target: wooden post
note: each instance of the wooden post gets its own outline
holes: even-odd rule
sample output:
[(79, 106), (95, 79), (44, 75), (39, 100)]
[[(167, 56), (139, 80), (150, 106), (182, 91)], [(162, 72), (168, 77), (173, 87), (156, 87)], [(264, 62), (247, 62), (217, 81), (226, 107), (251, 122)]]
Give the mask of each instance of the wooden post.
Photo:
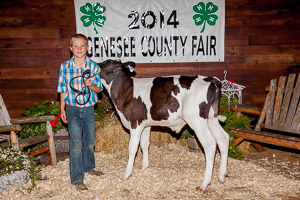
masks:
[(51, 164), (52, 166), (56, 166), (57, 162), (55, 148), (55, 146), (53, 134), (52, 127), (49, 121), (47, 121), (46, 123), (47, 133), (48, 137), (49, 135), (48, 143), (49, 147), (50, 157)]
[(18, 137), (15, 131), (11, 131), (11, 144), (14, 149), (19, 150)]

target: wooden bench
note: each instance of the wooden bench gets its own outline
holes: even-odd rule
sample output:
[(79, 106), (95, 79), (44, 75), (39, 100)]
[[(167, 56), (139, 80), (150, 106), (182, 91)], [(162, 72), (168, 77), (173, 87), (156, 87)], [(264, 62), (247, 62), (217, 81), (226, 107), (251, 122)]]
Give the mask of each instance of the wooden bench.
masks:
[(300, 104), (299, 100), (300, 92), (300, 72), (295, 84), (296, 74), (290, 74), (287, 80), (286, 76), (280, 76), (278, 83), (276, 79), (271, 79), (270, 85), (267, 89), (268, 93), (262, 110), (253, 107), (236, 104), (231, 107), (232, 110), (250, 114), (259, 115), (259, 118), (255, 127), (256, 128), (250, 130), (232, 127), (228, 128), (235, 133), (237, 137), (233, 145), (237, 145), (244, 140), (250, 140), (254, 146), (258, 151), (262, 151), (264, 148), (255, 142), (275, 145), (295, 149), (300, 150)]
[[(48, 151), (50, 152), (50, 157), (51, 165), (54, 166), (57, 164), (56, 154), (55, 149), (53, 133), (52, 128), (50, 121), (54, 121), (56, 118), (54, 115), (37, 117), (31, 117), (15, 118), (11, 119), (1, 95), (0, 96), (0, 133), (10, 133), (10, 135), (5, 134), (1, 134), (0, 140), (1, 139), (3, 140), (8, 138), (9, 142), (4, 142), (0, 144), (0, 146), (5, 147), (11, 146), (16, 149), (23, 149), (27, 147), (47, 141), (48, 141), (48, 146), (43, 147), (37, 150), (32, 151), (28, 154), (31, 156), (35, 156), (44, 153)], [(46, 135), (42, 135), (23, 139), (19, 140), (17, 134), (22, 130), (20, 124), (33, 123), (37, 123), (40, 122), (46, 122)]]

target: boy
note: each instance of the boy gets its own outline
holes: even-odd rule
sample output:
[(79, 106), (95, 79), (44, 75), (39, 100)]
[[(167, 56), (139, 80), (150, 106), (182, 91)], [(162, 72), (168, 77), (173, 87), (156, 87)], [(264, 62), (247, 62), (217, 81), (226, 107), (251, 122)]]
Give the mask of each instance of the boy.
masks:
[[(97, 75), (100, 71), (99, 65), (93, 61), (89, 59), (86, 55), (89, 47), (87, 37), (82, 34), (76, 34), (71, 37), (70, 44), (70, 49), (74, 56), (69, 60), (63, 63), (60, 68), (57, 91), (60, 95), (60, 102), (61, 118), (64, 123), (68, 123), (68, 127), (70, 138), (69, 144), (70, 158), (69, 162), (70, 172), (71, 184), (75, 185), (77, 190), (87, 190), (87, 186), (83, 183), (84, 173), (89, 173), (93, 175), (103, 175), (102, 171), (95, 171), (94, 145), (95, 125), (95, 121), (94, 106), (98, 99), (97, 95), (101, 90), (100, 76)], [(79, 77), (72, 80), (75, 76), (82, 76), (83, 72), (90, 69), (90, 75), (95, 77), (83, 80), (83, 78)], [(78, 95), (78, 91), (84, 90), (84, 86), (86, 86), (85, 92)], [(90, 98), (87, 98), (88, 94), (88, 88), (90, 91)]]

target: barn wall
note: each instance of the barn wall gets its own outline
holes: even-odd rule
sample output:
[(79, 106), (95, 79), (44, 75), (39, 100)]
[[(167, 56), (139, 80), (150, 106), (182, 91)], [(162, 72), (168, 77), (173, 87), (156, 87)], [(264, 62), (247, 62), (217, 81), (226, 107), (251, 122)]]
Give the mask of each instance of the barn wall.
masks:
[[(224, 76), (223, 71), (228, 70), (227, 79), (232, 79), (246, 87), (243, 93), (243, 104), (262, 106), (265, 96), (264, 87), (269, 84), (270, 79), (293, 72), (299, 73), (300, 69), (300, 3), (296, 0), (285, 1), (279, 0), (226, 0), (225, 57), (225, 62), (203, 63), (179, 63), (157, 64), (138, 64), (136, 68), (138, 77), (149, 77), (174, 74), (193, 75), (214, 75), (223, 80)], [(0, 15), (0, 92), (5, 102), (11, 116), (16, 117), (24, 113), (26, 107), (47, 99), (57, 100), (58, 96), (56, 92), (58, 72), (61, 63), (70, 58), (70, 52), (68, 48), (69, 38), (76, 32), (73, 0), (32, 1), (28, 0), (1, 0)]]

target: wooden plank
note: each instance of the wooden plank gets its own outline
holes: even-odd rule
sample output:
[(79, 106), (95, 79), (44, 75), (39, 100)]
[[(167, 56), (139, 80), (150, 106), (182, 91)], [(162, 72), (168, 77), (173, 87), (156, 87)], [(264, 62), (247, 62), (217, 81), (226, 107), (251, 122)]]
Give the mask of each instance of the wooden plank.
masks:
[(32, 68), (46, 68), (50, 66), (59, 68), (62, 62), (66, 61), (68, 59), (64, 60), (63, 58), (52, 58), (42, 57), (44, 58), (36, 57), (3, 57), (2, 61), (1, 62), (1, 68), (25, 68), (29, 67)]
[(62, 46), (62, 42), (63, 40), (59, 38), (16, 38), (17, 39), (14, 38), (10, 39), (0, 39), (0, 48), (4, 48), (7, 49), (11, 48), (13, 49), (17, 48), (20, 49), (28, 49), (45, 47), (50, 48), (61, 48)]
[(226, 3), (226, 7), (233, 9), (247, 10), (248, 9), (262, 9), (267, 8), (271, 9), (276, 8), (288, 8), (291, 6), (296, 4), (297, 2), (297, 0), (284, 1), (264, 0), (257, 1), (249, 0), (242, 0), (244, 1), (236, 0), (227, 0)]
[(28, 155), (31, 156), (36, 156), (46, 152), (50, 149), (48, 148), (50, 147), (47, 146), (43, 147), (37, 150), (34, 150), (30, 151)]
[(13, 108), (9, 109), (10, 116), (13, 117), (19, 117), (23, 115), (26, 109), (26, 107), (22, 108)]
[(0, 125), (11, 125), (10, 121), (10, 117), (5, 104), (3, 99), (0, 93)]
[(292, 95), (294, 82), (295, 80), (296, 74), (290, 74), (288, 78), (288, 79), (285, 90), (284, 94), (283, 102), (281, 107), (279, 121), (277, 126), (281, 128), (285, 126), (284, 125), (286, 118), (288, 110), (290, 104), (290, 100)]
[(284, 25), (293, 20), (294, 19), (292, 15), (290, 14), (284, 14), (280, 15), (274, 15), (254, 16), (249, 16), (245, 15), (237, 16), (230, 16), (226, 17), (225, 21), (226, 25), (231, 26), (241, 26), (246, 25), (250, 26), (265, 25), (265, 26), (272, 25)]
[(241, 15), (250, 16), (256, 16), (273, 15), (277, 15), (279, 13), (288, 12), (288, 9), (279, 7), (281, 8), (276, 8), (272, 9), (268, 8), (256, 9), (258, 8), (240, 9), (230, 9), (230, 12), (226, 11), (225, 15), (225, 19), (226, 17), (243, 16)]
[(265, 121), (266, 115), (268, 109), (268, 105), (270, 100), (270, 93), (268, 93), (267, 97), (266, 97), (264, 105), (258, 121), (255, 127), (255, 131), (260, 131), (261, 129), (261, 127), (264, 121)]
[(275, 95), (277, 88), (277, 79), (272, 79), (270, 85), (270, 89), (269, 93), (268, 97), (269, 95), (267, 106), (266, 118), (265, 123), (265, 127), (272, 127), (272, 118), (274, 109), (275, 99)]
[(14, 124), (19, 124), (36, 123), (41, 122), (54, 121), (56, 120), (56, 116), (52, 115), (47, 115), (47, 116), (31, 117), (14, 118), (11, 119), (11, 123)]
[(286, 80), (286, 76), (280, 76), (277, 91), (275, 101), (273, 117), (272, 122), (272, 127), (275, 128), (279, 125), (278, 124), (280, 113), (284, 92)]
[(227, 35), (225, 42), (225, 46), (238, 45), (248, 45), (248, 36), (235, 36), (229, 35), (228, 37)]
[(27, 138), (19, 140), (19, 147), (22, 148), (23, 148), (34, 145), (35, 144), (37, 144), (48, 140), (49, 136), (47, 135), (40, 135), (42, 136), (37, 136), (29, 138)]
[(10, 80), (4, 80), (0, 79), (0, 89), (28, 89), (51, 88), (55, 88), (57, 85), (57, 80), (59, 79), (55, 78), (57, 79), (20, 79), (12, 81)]
[(60, 38), (60, 32), (59, 28), (21, 28), (13, 27), (15, 28), (4, 27), (0, 27), (0, 38), (6, 39), (15, 38)]
[(278, 34), (278, 35), (273, 34), (267, 35), (249, 35), (249, 45), (262, 45), (267, 44), (271, 45), (288, 44), (299, 44), (300, 42), (299, 35), (299, 31), (295, 31), (291, 33), (288, 33), (288, 38), (285, 34), (283, 35)]
[(261, 114), (262, 110), (259, 108), (252, 106), (241, 104), (231, 104), (230, 110), (231, 109), (232, 111), (236, 111), (248, 114), (259, 115)]
[[(287, 31), (293, 35), (297, 35), (295, 34), (299, 33), (299, 29), (297, 25), (293, 25), (289, 23), (290, 24), (280, 25), (272, 25), (264, 26), (266, 25), (251, 26), (247, 26), (246, 25), (245, 30), (247, 33), (246, 35), (252, 36), (253, 41), (254, 39), (254, 35), (255, 37), (260, 36), (264, 36), (264, 35), (268, 37), (272, 35), (282, 36), (283, 35), (287, 34)], [(258, 39), (258, 40), (264, 42), (260, 39)], [(275, 45), (277, 45), (276, 43)]]
[(57, 78), (58, 80), (59, 72), (59, 67), (55, 67), (51, 68), (52, 67), (48, 68), (0, 68), (0, 77), (2, 80), (7, 79), (39, 79), (44, 78), (42, 79), (53, 78)]
[[(1, 18), (6, 17), (34, 17), (37, 19), (44, 16), (50, 17), (58, 13), (54, 12), (55, 10), (53, 9), (38, 7), (31, 7), (29, 6), (25, 7), (19, 4), (13, 5), (13, 9), (10, 9), (10, 5), (9, 7), (4, 7), (2, 3), (0, 10), (0, 16)], [(55, 8), (54, 6), (53, 8)]]
[(37, 57), (58, 58), (62, 58), (61, 51), (61, 49), (57, 48), (50, 48), (48, 49), (40, 48), (38, 49), (1, 49), (0, 52), (0, 58), (3, 57)]
[(300, 90), (300, 74), (299, 72), (297, 80), (293, 94), (289, 108), (289, 109), (286, 120), (284, 127), (287, 128), (291, 126), (292, 124), (293, 119), (297, 108), (298, 102), (299, 104)]
[(24, 1), (26, 6), (36, 6), (40, 7), (57, 6), (68, 6), (73, 8), (74, 7), (74, 3), (73, 1), (59, 0), (43, 1), (38, 1), (24, 0), (26, 1), (22, 0)]
[(19, 144), (18, 137), (15, 131), (11, 131), (10, 137), (11, 141), (11, 145), (14, 149), (19, 150)]
[(56, 154), (55, 149), (55, 144), (53, 134), (52, 127), (49, 121), (46, 122), (47, 135), (49, 136), (48, 141), (49, 148), (50, 154), (50, 158), (51, 164), (52, 166), (56, 166), (57, 162)]
[(22, 127), (19, 125), (1, 125), (0, 128), (0, 132), (7, 132), (14, 131), (18, 132), (22, 130)]
[(251, 45), (246, 46), (242, 45), (235, 45), (225, 48), (226, 52), (226, 54), (232, 54), (240, 56), (243, 56), (248, 55), (246, 56), (253, 55), (262, 55), (260, 54), (267, 55), (274, 55), (287, 54), (291, 54), (297, 52), (298, 50), (300, 54), (300, 44), (284, 44), (282, 45)]
[(300, 103), (299, 103), (293, 120), (292, 125), (290, 129), (294, 132), (296, 132), (300, 134)]
[[(296, 149), (300, 150), (300, 140), (295, 138), (297, 140), (289, 140), (292, 138), (284, 138), (270, 137), (266, 132), (260, 132), (257, 134), (252, 134), (252, 132), (250, 132), (250, 133), (245, 130), (245, 132), (241, 131), (241, 130), (234, 131), (238, 137), (243, 137), (243, 138), (251, 141), (255, 141), (263, 143), (269, 144), (286, 147), (289, 148)], [(264, 134), (265, 133), (268, 135), (266, 137)]]
[(279, 64), (281, 65), (286, 64), (284, 65), (291, 64), (300, 64), (300, 53), (299, 51), (299, 55), (294, 53), (286, 54), (278, 54), (260, 55), (245, 55), (245, 61), (248, 66), (266, 65), (273, 64)]

